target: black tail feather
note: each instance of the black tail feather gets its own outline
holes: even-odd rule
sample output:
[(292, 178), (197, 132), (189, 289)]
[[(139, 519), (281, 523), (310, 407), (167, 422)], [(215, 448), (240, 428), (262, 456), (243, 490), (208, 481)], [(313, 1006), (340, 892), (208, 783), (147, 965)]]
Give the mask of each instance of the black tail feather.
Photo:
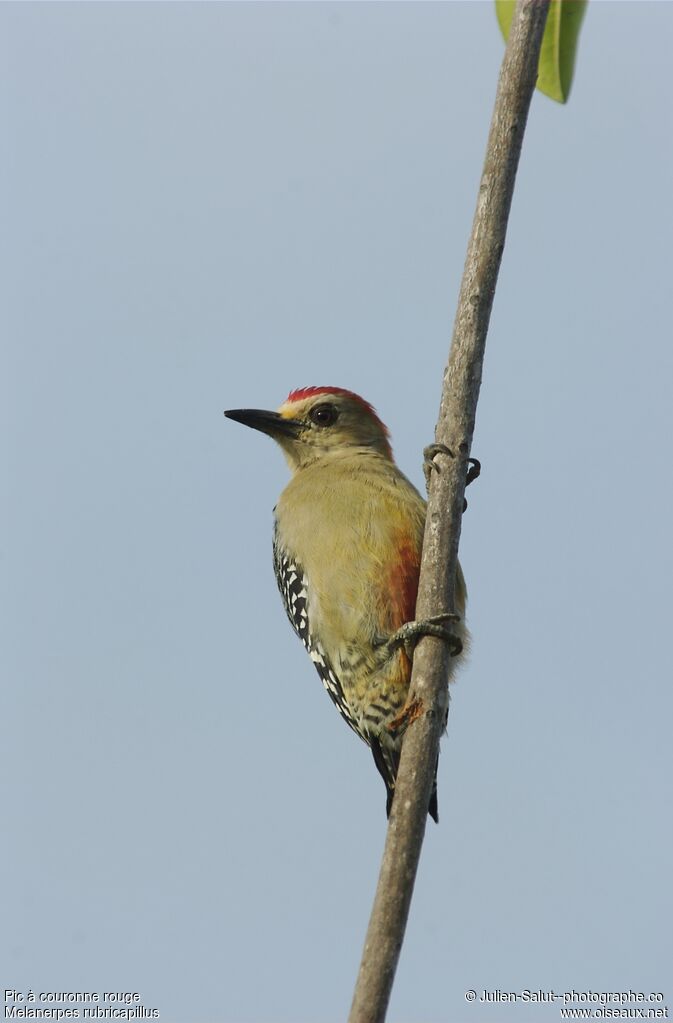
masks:
[(436, 823), (439, 823), (438, 806), (437, 784), (436, 773), (433, 782), (433, 786), (430, 799), (428, 813)]
[[(377, 737), (370, 737), (370, 744), (374, 761), (386, 787), (386, 814), (389, 819), (395, 792), (395, 781), (399, 765), (399, 752), (382, 747)], [(432, 790), (429, 803), (428, 812), (434, 821), (438, 824), (437, 770), (436, 766)]]

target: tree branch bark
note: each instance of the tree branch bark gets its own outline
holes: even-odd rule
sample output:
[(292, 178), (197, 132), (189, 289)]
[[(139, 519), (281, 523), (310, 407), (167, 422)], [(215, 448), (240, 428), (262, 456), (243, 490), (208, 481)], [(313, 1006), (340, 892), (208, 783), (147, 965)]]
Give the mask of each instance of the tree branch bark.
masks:
[[(452, 609), (468, 455), (471, 449), (486, 339), (527, 116), (536, 81), (540, 48), (550, 0), (518, 0), (500, 73), (486, 153), (461, 286), (448, 364), (445, 371), (435, 441), (448, 447), (455, 457), (438, 456), (440, 470), (431, 476), (416, 615), (420, 620)], [(409, 702), (420, 700), (421, 714), (409, 724), (405, 738), (380, 873), (348, 1023), (383, 1023), (386, 1013), (406, 925), (427, 818), (427, 812), (448, 693), (449, 654), (447, 643), (424, 636), (415, 649)]]

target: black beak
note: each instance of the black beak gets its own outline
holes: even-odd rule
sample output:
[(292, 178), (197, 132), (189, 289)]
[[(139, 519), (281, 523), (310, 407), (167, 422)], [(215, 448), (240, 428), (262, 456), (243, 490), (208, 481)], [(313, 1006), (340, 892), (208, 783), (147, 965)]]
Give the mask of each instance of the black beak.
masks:
[(298, 436), (301, 424), (296, 420), (283, 418), (276, 412), (254, 409), (234, 409), (223, 412), (226, 417), (274, 437), (280, 436), (294, 438)]

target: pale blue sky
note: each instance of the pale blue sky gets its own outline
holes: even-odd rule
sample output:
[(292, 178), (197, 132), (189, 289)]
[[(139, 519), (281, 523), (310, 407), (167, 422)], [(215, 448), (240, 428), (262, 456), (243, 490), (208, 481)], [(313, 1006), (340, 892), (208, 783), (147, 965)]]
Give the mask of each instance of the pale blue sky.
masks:
[[(347, 1015), (385, 834), (384, 791), (367, 750), (342, 724), (285, 618), (270, 567), (271, 511), (288, 471), (271, 441), (222, 418), (225, 407), (276, 407), (293, 386), (332, 383), (362, 392), (390, 426), (399, 464), (421, 486), (421, 449), (431, 438), (502, 48), (491, 4), (5, 4), (0, 5), (0, 178), (3, 677), (1, 798), (5, 833), (0, 985), (27, 990), (135, 990), (170, 1023), (336, 1023)], [(664, 991), (670, 1010), (671, 696), (671, 245), (673, 230), (670, 56), (673, 46), (673, 5), (594, 3), (586, 16), (572, 98), (565, 109), (538, 95), (533, 103), (491, 329), (474, 445), (484, 476), (471, 490), (460, 550), (470, 592), (471, 661), (456, 685), (439, 771), (440, 826), (430, 825), (390, 1012), (390, 1023), (543, 1023), (559, 1019), (557, 1007), (466, 1005), (466, 988)]]

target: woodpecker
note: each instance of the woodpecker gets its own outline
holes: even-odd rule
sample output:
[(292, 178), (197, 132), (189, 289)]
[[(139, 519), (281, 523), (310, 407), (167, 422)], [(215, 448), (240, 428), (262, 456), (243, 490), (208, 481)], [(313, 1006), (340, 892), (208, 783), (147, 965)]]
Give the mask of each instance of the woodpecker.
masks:
[[(466, 586), (460, 565), (456, 574), (454, 604), (456, 613), (420, 622), (414, 621), (426, 508), (425, 501), (394, 462), (388, 431), (370, 403), (345, 388), (312, 386), (292, 391), (276, 412), (253, 409), (227, 410), (224, 416), (271, 436), (280, 446), (293, 474), (274, 510), (273, 560), (276, 578), (289, 621), (304, 645), (328, 693), (348, 725), (368, 744), (386, 787), (386, 812), (390, 814), (399, 762), (414, 642), (422, 634), (436, 635), (452, 643), (451, 675), (468, 640), (464, 622)], [(438, 821), (436, 771), (428, 812)]]

